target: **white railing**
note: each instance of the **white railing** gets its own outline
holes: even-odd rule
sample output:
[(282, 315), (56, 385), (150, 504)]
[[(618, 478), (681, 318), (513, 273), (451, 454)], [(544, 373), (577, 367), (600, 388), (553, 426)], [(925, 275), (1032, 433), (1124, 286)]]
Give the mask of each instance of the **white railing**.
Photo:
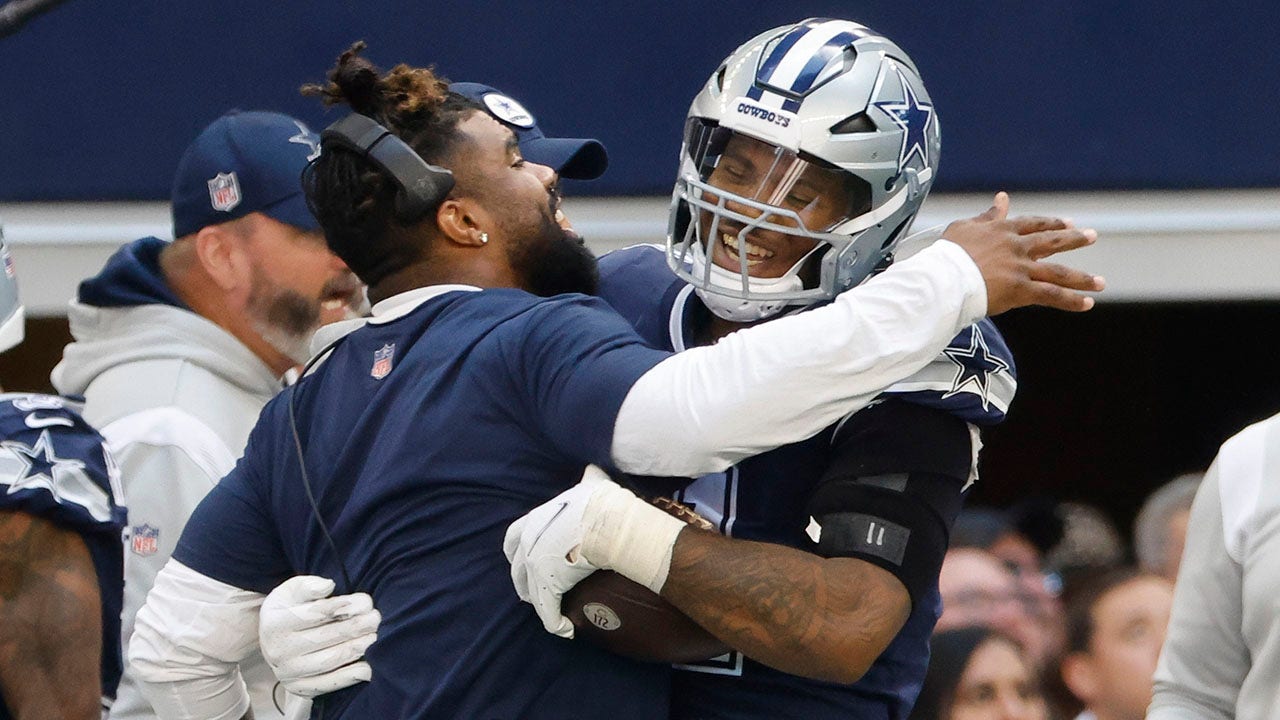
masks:
[[(1054, 214), (1072, 217), (1078, 225), (1096, 227), (1103, 238), (1098, 245), (1073, 255), (1070, 263), (1107, 276), (1109, 288), (1102, 299), (1109, 302), (1232, 299), (1280, 299), (1280, 189), (1227, 191), (1064, 193), (1016, 193), (1013, 208), (1017, 214)], [(21, 292), (31, 315), (61, 315), (79, 280), (96, 272), (115, 247), (144, 235), (170, 236), (168, 204), (157, 202), (130, 203), (40, 203), (0, 204), (0, 217), (20, 271)], [(569, 198), (565, 209), (594, 250), (602, 252), (636, 243), (662, 241), (666, 233), (667, 198)], [(982, 212), (990, 201), (986, 195), (934, 195), (924, 209), (915, 227), (922, 228)]]

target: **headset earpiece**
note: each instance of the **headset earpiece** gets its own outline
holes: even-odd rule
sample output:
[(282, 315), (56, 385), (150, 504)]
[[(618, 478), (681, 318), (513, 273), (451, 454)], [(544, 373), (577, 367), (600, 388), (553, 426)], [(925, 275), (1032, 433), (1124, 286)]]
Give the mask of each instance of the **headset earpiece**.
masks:
[(332, 144), (359, 153), (377, 166), (394, 180), (399, 188), (395, 201), (396, 219), (406, 224), (416, 222), (438, 207), (454, 186), (454, 177), (448, 169), (429, 164), (402, 140), (371, 118), (358, 113), (353, 113), (331, 125), (321, 133), (321, 147)]

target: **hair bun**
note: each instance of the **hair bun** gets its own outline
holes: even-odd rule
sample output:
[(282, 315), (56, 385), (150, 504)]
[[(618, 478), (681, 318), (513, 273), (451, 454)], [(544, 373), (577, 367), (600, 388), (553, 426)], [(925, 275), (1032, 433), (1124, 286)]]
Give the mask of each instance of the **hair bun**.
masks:
[(384, 106), (381, 71), (377, 66), (359, 55), (367, 46), (364, 41), (357, 41), (339, 56), (336, 64), (327, 74), (328, 83), (324, 85), (314, 84), (304, 85), (301, 90), (304, 95), (321, 95), (325, 106), (347, 103), (353, 111), (376, 118), (383, 114)]
[(348, 104), (355, 111), (363, 114), (377, 116), (383, 108), (383, 97), (380, 85), (382, 71), (371, 62), (359, 56), (359, 52), (365, 48), (365, 42), (359, 41), (341, 55), (335, 68), (331, 71), (329, 78), (342, 94)]

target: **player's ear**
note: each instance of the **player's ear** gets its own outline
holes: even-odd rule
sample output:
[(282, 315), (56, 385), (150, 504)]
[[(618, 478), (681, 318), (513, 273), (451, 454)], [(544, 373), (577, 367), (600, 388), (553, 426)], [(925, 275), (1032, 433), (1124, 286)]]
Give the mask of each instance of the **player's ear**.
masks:
[(437, 225), (445, 239), (458, 245), (482, 247), (488, 240), (488, 235), (483, 228), (485, 224), (484, 214), (474, 202), (466, 198), (451, 198), (444, 201), (436, 212)]
[(251, 219), (243, 218), (236, 221), (205, 227), (198, 231), (192, 239), (196, 259), (205, 272), (223, 291), (230, 292), (249, 285), (252, 277), (252, 260), (235, 224)]

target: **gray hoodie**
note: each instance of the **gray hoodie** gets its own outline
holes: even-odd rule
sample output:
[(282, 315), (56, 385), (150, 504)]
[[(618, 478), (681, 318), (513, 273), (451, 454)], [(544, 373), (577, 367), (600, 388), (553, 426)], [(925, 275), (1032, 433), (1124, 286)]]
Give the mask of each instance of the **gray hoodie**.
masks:
[[(85, 419), (100, 429), (119, 462), (129, 510), (129, 527), (125, 535), (125, 588), (121, 643), (126, 657), (136, 615), (162, 566), (167, 562), (191, 512), (213, 485), (233, 467), (263, 406), (282, 386), (272, 370), (229, 333), (185, 307), (165, 284), (157, 263), (164, 241), (148, 237), (125, 246), (112, 257), (99, 275), (84, 282), (69, 312), (73, 341), (52, 374), (52, 382), (61, 394), (85, 396)], [(276, 680), (259, 656), (242, 667), (257, 718), (279, 718), (270, 696)], [(156, 716), (139, 693), (127, 662), (117, 698), (109, 716), (112, 720), (152, 718)]]

